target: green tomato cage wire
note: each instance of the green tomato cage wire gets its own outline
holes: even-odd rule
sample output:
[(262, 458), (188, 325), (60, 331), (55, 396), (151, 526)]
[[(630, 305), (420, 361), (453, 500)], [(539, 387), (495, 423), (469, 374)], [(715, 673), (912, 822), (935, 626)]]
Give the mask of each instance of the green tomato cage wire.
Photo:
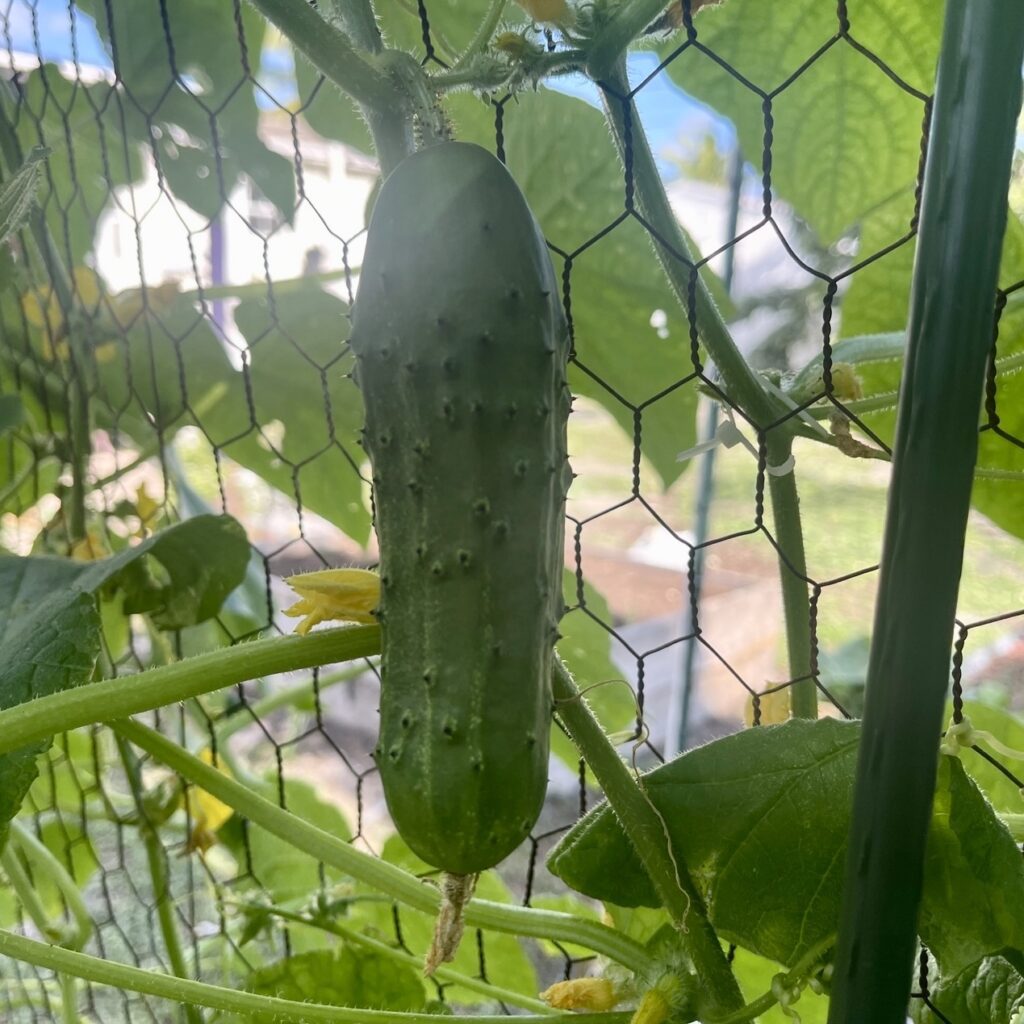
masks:
[[(624, 751), (651, 768), (662, 757), (646, 729), (661, 725), (669, 698), (650, 684), (659, 656), (686, 663), (687, 692), (672, 697), (691, 711), (716, 663), (746, 697), (756, 728), (766, 700), (706, 626), (713, 598), (704, 562), (740, 543), (782, 574), (788, 669), (769, 689), (790, 692), (793, 715), (850, 717), (824, 671), (828, 607), (876, 570), (863, 552), (857, 569), (819, 578), (803, 538), (822, 506), (804, 510), (803, 534), (792, 473), (792, 424), (825, 405), (878, 453), (892, 456), (828, 1024), (974, 1024), (937, 996), (935, 964), (916, 938), (939, 739), (945, 721), (952, 645), (953, 720), (962, 720), (965, 648), (995, 626), (1020, 629), (1021, 594), (998, 595), (999, 611), (956, 617), (972, 489), (981, 445), (991, 487), (1014, 488), (1023, 398), (1012, 376), (1020, 350), (1015, 303), (1024, 295), (1024, 277), (999, 277), (1024, 62), (1024, 6), (1017, 0), (947, 3), (936, 79), (913, 82), (888, 51), (866, 4), (779, 0), (769, 12), (751, 0), (671, 5), (672, 35), (654, 34), (659, 59), (641, 74), (600, 54), (591, 63), (621, 164), (609, 147), (594, 159), (578, 222), (554, 214), (556, 183), (531, 183), (525, 158), (540, 145), (553, 145), (569, 178), (589, 154), (557, 149), (559, 125), (541, 124), (531, 95), (493, 93), (465, 113), (467, 131), (485, 128), (489, 143), (522, 183), (546, 230), (573, 328), (573, 387), (628, 439), (622, 463), (579, 458), (578, 505), (569, 504), (566, 634), (593, 656), (573, 664), (582, 685), (599, 681), (613, 654), (637, 697), (596, 705)], [(364, 129), (329, 81), (299, 61), (293, 73), (260, 60), (275, 51), (267, 21), (239, 0), (13, 0), (0, 8), (0, 183), (8, 183), (36, 147), (46, 147), (31, 215), (0, 256), (0, 541), (18, 554), (100, 556), (160, 527), (210, 511), (232, 513), (247, 528), (251, 557), (244, 585), (209, 623), (159, 632), (137, 620), (129, 630), (109, 606), (103, 676), (119, 676), (287, 628), (279, 576), (352, 560), (370, 564), (360, 417), (340, 327), (353, 298), (364, 231), (314, 178), (331, 158), (312, 130), (346, 142), (349, 177), (375, 174)], [(243, 989), (250, 974), (295, 954), (311, 969), (326, 936), (356, 957), (375, 955), (373, 942), (408, 960), (389, 984), (412, 992), (405, 1007), (468, 1002), (474, 993), (493, 1012), (538, 1011), (536, 993), (557, 978), (583, 977), (595, 957), (568, 937), (527, 946), (473, 918), (455, 972), (426, 981), (423, 999), (409, 963), (417, 962), (430, 935), (409, 906), (374, 897), (347, 882), (338, 850), (321, 846), (315, 859), (287, 860), (287, 848), (238, 813), (200, 856), (199, 792), (162, 767), (153, 752), (218, 750), (235, 778), (254, 785), (259, 796), (379, 855), (384, 833), (372, 757), (374, 662), (306, 671), (296, 680), (272, 675), (291, 662), (272, 646), (264, 678), (212, 693), (169, 664), (164, 679), (185, 679), (180, 698), (146, 718), (161, 736), (134, 725), (113, 730), (72, 709), (17, 817), (0, 868), (0, 928), (109, 961), (108, 973), (69, 981), (67, 962), (30, 953), (16, 938), (0, 957), (0, 1019), (10, 1022), (232, 1020), (210, 1004), (178, 1005), (177, 978)], [(729, 387), (753, 375), (745, 366), (717, 365), (713, 374), (700, 342), (715, 328), (703, 280), (662, 193), (645, 188), (658, 173), (643, 102), (666, 77), (698, 63), (721, 76), (707, 102), (754, 110), (754, 135), (738, 121), (749, 176), (759, 183), (754, 223), (732, 221), (716, 252), (740, 263), (757, 232), (771, 232), (811, 283), (821, 387), (782, 407), (741, 408)], [(872, 65), (891, 104), (919, 111), (920, 131), (906, 142), (921, 150), (912, 199), (884, 245), (839, 259), (834, 246), (794, 246), (783, 214), (786, 103), (835, 59)], [(859, 400), (836, 386), (843, 294), (864, 279), (884, 291), (887, 258), (907, 258), (916, 244), (904, 369), (891, 452), (871, 395)], [(664, 424), (693, 418), (699, 394), (738, 423), (754, 453), (741, 528), (717, 528), (709, 473), (702, 476), (705, 533), (688, 534), (698, 472), (666, 500), (648, 463), (664, 464)], [(601, 545), (633, 514), (673, 542), (685, 563), (677, 621), (668, 639), (629, 630)], [(566, 890), (544, 867), (555, 842), (601, 795), (586, 766), (564, 766), (533, 836), (503, 869), (488, 897), (540, 907)], [(384, 23), (399, 44), (437, 74), (458, 74), (457, 6), (445, 0), (396, 1)], [(799, 17), (829, 26), (808, 50), (766, 82), (747, 77), (750, 53), (715, 32), (716, 19), (741, 8), (757, 29), (742, 46), (780, 49)], [(633, 377), (611, 350), (650, 344), (653, 307), (670, 307), (671, 356)], [(329, 241), (297, 271), (275, 261), (289, 220), (315, 221)], [(16, 737), (37, 741), (48, 733), (28, 705), (13, 713), (0, 665), (0, 768)], [(634, 273), (637, 290), (652, 289), (625, 315), (609, 319), (593, 267)], [(115, 216), (119, 257), (134, 265), (137, 287), (114, 292), (91, 240)], [(168, 286), (161, 251), (145, 230), (155, 208), (169, 214), (186, 273)], [(129, 680), (104, 685), (111, 716), (149, 711), (153, 693)], [(229, 229), (243, 227), (253, 256), (251, 284), (225, 278)], [(1019, 764), (979, 744), (975, 757), (1023, 789)], [(561, 31), (536, 29), (538, 59), (555, 59), (567, 45)], [(308, 665), (343, 656), (326, 633)], [(118, 965), (171, 975), (144, 987)], [(892, 4), (891, 39), (916, 17)], [(311, 998), (292, 980), (262, 991)], [(821, 172), (835, 174), (837, 195), (850, 185), (820, 152)], [(807, 1018), (825, 1020), (823, 1004), (794, 1004)], [(649, 286), (660, 258), (671, 287)], [(301, 778), (330, 779), (318, 795)], [(361, 899), (373, 913), (346, 917)]]

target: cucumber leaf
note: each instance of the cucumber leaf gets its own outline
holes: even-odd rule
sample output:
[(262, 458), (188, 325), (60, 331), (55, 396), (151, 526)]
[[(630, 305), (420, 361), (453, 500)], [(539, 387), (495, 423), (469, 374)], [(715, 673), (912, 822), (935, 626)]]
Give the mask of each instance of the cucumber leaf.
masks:
[[(100, 0), (82, 0), (80, 6), (95, 18), (96, 27), (109, 52), (117, 52), (118, 83), (132, 99), (125, 101), (121, 92), (109, 105), (132, 140), (150, 147), (164, 179), (176, 196), (206, 218), (216, 217), (243, 174), (251, 178), (290, 223), (297, 197), (292, 162), (267, 147), (259, 137), (259, 112), (254, 88), (245, 76), (250, 61), (257, 66), (268, 22), (249, 6), (210, 4), (205, 0), (178, 0), (168, 12), (167, 25), (144, 4), (118, 4), (109, 8)], [(96, 146), (97, 161), (104, 150)]]
[[(804, 64), (837, 33), (836, 9), (815, 0), (792, 0), (785, 4), (767, 4), (759, 0), (731, 0), (727, 4), (707, 5), (694, 20), (700, 42), (765, 93), (777, 89), (802, 67), (802, 72), (772, 99), (772, 180), (776, 192), (813, 226), (828, 245), (869, 211), (903, 188), (901, 202), (908, 221), (913, 207), (912, 187), (919, 163), (924, 101), (906, 92), (869, 58), (842, 39), (805, 68)], [(942, 21), (943, 0), (903, 0), (898, 4), (877, 3), (850, 5), (851, 34), (911, 87), (926, 95), (932, 92)], [(734, 122), (745, 157), (760, 166), (764, 144), (765, 120), (759, 95), (705, 54), (691, 48), (668, 66), (667, 73), (684, 90)], [(677, 33), (658, 48), (664, 58), (677, 47), (684, 37)]]
[(43, 162), (46, 158), (48, 150), (42, 146), (33, 148), (13, 175), (0, 186), (0, 245), (6, 242), (26, 221), (36, 197)]
[[(60, 257), (68, 268), (80, 266), (92, 246), (96, 225), (115, 188), (140, 178), (142, 168), (139, 147), (125, 139), (116, 88), (103, 81), (91, 85), (64, 77), (57, 63), (46, 62), (23, 77), (19, 75), (17, 103), (18, 115), (15, 127), (22, 150), (28, 153), (41, 146), (49, 150), (36, 199), (55, 242)], [(39, 266), (39, 280), (46, 279), (45, 267)], [(98, 21), (106, 22), (102, 12)]]
[[(102, 624), (96, 600), (101, 590), (119, 589), (124, 592), (126, 611), (146, 611), (163, 628), (177, 628), (210, 618), (244, 575), (249, 549), (242, 526), (229, 517), (206, 516), (181, 523), (109, 558), (89, 563), (60, 558), (0, 556), (0, 709), (86, 683), (91, 676), (100, 650)], [(37, 773), (37, 757), (51, 746), (49, 740), (0, 756), (0, 847), (6, 841), (8, 821), (16, 814)], [(161, 579), (155, 578), (142, 563), (147, 555), (161, 565)]]
[[(842, 307), (841, 331), (845, 338), (833, 347), (833, 360), (854, 363), (865, 398), (891, 396), (883, 408), (860, 415), (864, 423), (887, 444), (893, 443), (896, 397), (903, 366), (903, 333), (905, 329), (915, 248), (912, 240), (854, 274)], [(972, 494), (973, 506), (1009, 533), (1024, 538), (1024, 447), (991, 430), (983, 430), (979, 439), (977, 468), (1008, 472), (1003, 478), (976, 476)], [(997, 343), (996, 406), (1000, 430), (1024, 444), (1024, 297), (1014, 292), (1000, 317)], [(897, 204), (888, 202), (863, 222), (860, 249), (865, 256), (878, 251), (905, 233), (910, 222)], [(1003, 289), (1024, 280), (1024, 225), (1011, 211), (1004, 236), (999, 283)], [(893, 343), (885, 346), (880, 340), (859, 336), (882, 334)]]
[[(721, 938), (789, 967), (812, 948), (832, 938), (838, 921), (860, 723), (823, 720), (749, 729), (687, 753), (643, 777), (650, 797), (665, 819), (675, 849), (686, 862)], [(928, 853), (921, 936), (948, 971), (1005, 947), (1024, 948), (1024, 865), (1008, 832), (955, 758), (942, 758)], [(583, 894), (625, 906), (656, 906), (658, 901), (634, 850), (606, 803), (590, 812), (564, 837), (549, 858), (549, 869)]]
[[(353, 361), (344, 344), (348, 327), (346, 303), (316, 286), (275, 296), (273, 303), (268, 299), (242, 301), (235, 311), (235, 320), (250, 346), (251, 366), (249, 372), (253, 410), (241, 401), (241, 389), (231, 411), (219, 404), (210, 423), (224, 436), (233, 437), (240, 429), (245, 434), (224, 447), (225, 454), (258, 473), (264, 480), (340, 526), (350, 537), (364, 546), (370, 533), (370, 517), (362, 498), (363, 483), (358, 470), (365, 457), (355, 442), (363, 423), (363, 407), (358, 389), (349, 376)], [(250, 429), (253, 412), (263, 431)], [(277, 437), (273, 424), (281, 424)]]
[[(746, 730), (690, 752), (643, 777), (650, 797), (664, 817), (676, 851), (682, 855), (709, 908), (711, 919), (722, 938), (789, 966), (834, 931), (843, 876), (845, 843), (859, 734), (857, 724), (824, 720), (814, 723), (798, 721)], [(659, 905), (650, 882), (607, 803), (592, 811), (564, 837), (549, 859), (548, 869), (584, 894), (624, 906)]]
[[(123, 340), (116, 342), (108, 359), (99, 366), (101, 400), (96, 406), (103, 425), (129, 435), (141, 446), (159, 429), (166, 444), (178, 429), (193, 423), (201, 427), (212, 446), (310, 510), (328, 519), (362, 545), (371, 530), (358, 468), (364, 454), (354, 443), (363, 418), (358, 388), (347, 377), (349, 358), (344, 351), (347, 305), (313, 284), (266, 299), (240, 301), (234, 319), (249, 344), (243, 371), (233, 368), (221, 343), (191, 297), (174, 293), (136, 319)], [(126, 319), (131, 311), (125, 298), (122, 312)]]
[(932, 1024), (941, 1019), (961, 1024), (994, 1024), (998, 1022), (1012, 1024), (1014, 1013), (1024, 1009), (1024, 968), (1013, 963), (1005, 957), (999, 955), (985, 958), (965, 968), (953, 977), (935, 982), (930, 986), (930, 1002), (943, 1017), (937, 1017), (935, 1012), (918, 999), (912, 1005), (913, 1018), (916, 1024)]
[(25, 412), (21, 397), (17, 394), (0, 394), (0, 437), (11, 429), (23, 423), (25, 419)]
[(957, 758), (941, 756), (925, 870), (925, 884), (919, 928), (923, 940), (935, 956), (944, 974), (956, 973), (986, 955), (1008, 947), (1024, 952), (1024, 862), (1018, 847)]
[[(463, 51), (473, 38), (477, 28), (483, 20), (490, 5), (490, 0), (431, 0), (425, 6), (429, 21), (431, 40), (438, 55), (448, 59)], [(420, 56), (424, 55), (423, 27), (417, 6), (398, 3), (378, 4), (378, 15), (387, 45), (401, 48)], [(527, 17), (517, 4), (506, 4), (502, 23), (510, 25), (523, 24)]]
[(295, 53), (295, 76), (301, 104), (301, 114), (312, 128), (322, 136), (342, 142), (365, 154), (372, 154), (374, 150), (369, 130), (361, 114), (353, 101), (317, 70), (301, 54)]

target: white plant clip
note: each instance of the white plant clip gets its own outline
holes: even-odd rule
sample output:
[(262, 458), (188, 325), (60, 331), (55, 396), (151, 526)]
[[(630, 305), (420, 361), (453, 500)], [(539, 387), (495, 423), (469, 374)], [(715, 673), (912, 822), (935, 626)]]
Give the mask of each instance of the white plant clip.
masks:
[(713, 437), (677, 454), (676, 462), (683, 462), (709, 451), (719, 446), (729, 449), (741, 443), (756, 459), (759, 452), (746, 438), (736, 425), (731, 410), (726, 408), (725, 413), (726, 418), (719, 423)]
[[(726, 418), (719, 423), (714, 437), (681, 452), (677, 456), (677, 462), (685, 461), (705, 453), (719, 446), (729, 449), (741, 444), (755, 459), (759, 461), (759, 450), (745, 437), (736, 424), (731, 409), (725, 409)], [(785, 462), (777, 466), (766, 465), (766, 472), (773, 476), (783, 476), (793, 472), (795, 465), (795, 456), (791, 453)], [(777, 393), (787, 401), (782, 393)]]

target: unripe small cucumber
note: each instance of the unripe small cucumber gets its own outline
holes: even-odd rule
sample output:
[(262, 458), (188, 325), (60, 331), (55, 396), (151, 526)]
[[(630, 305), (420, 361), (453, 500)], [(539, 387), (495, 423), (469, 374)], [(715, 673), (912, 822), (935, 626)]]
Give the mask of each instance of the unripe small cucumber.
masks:
[(422, 150), (401, 163), (383, 184), (371, 219), (350, 340), (366, 411), (364, 446), (371, 459), (376, 530), (380, 544), (382, 671), (378, 763), (389, 809), (401, 837), (425, 861), (454, 875), (472, 875), (499, 863), (527, 837), (539, 814), (547, 785), (552, 653), (563, 608), (561, 587), (565, 495), (570, 477), (566, 452), (568, 335), (554, 272), (542, 233), (515, 182), (495, 156), (475, 145), (447, 141)]

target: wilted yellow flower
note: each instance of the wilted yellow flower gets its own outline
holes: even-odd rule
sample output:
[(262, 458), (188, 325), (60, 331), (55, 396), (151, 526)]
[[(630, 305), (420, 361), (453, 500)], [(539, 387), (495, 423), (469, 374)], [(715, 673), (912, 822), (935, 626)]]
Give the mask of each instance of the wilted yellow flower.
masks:
[[(195, 851), (205, 853), (216, 841), (216, 833), (234, 813), (232, 808), (199, 787), (189, 787), (186, 796), (186, 804), (191, 826), (191, 834), (186, 848), (188, 852)], [(219, 758), (215, 764), (211, 748), (205, 748), (197, 755), (203, 763), (214, 766), (219, 772), (229, 778), (233, 777), (223, 761)]]
[(289, 617), (303, 617), (295, 629), (298, 634), (305, 635), (317, 624), (327, 621), (345, 621), (371, 625), (377, 621), (374, 613), (380, 601), (380, 576), (371, 570), (349, 568), (317, 571), (289, 577), (284, 581), (301, 597), (298, 602), (283, 611)]
[[(791, 709), (791, 686), (771, 692), (762, 691), (759, 695), (760, 717), (759, 724), (764, 725), (780, 724), (789, 720)], [(754, 725), (754, 702), (753, 695), (748, 695), (744, 712), (745, 724), (749, 727)], [(770, 685), (766, 690), (772, 690)]]
[(610, 1010), (620, 1001), (612, 981), (602, 978), (580, 978), (556, 983), (539, 995), (552, 1008), (566, 1010), (582, 1010), (598, 1012)]
[(863, 390), (861, 380), (857, 374), (854, 366), (848, 363), (840, 362), (833, 364), (831, 372), (834, 393), (841, 400), (855, 400), (863, 397)]

